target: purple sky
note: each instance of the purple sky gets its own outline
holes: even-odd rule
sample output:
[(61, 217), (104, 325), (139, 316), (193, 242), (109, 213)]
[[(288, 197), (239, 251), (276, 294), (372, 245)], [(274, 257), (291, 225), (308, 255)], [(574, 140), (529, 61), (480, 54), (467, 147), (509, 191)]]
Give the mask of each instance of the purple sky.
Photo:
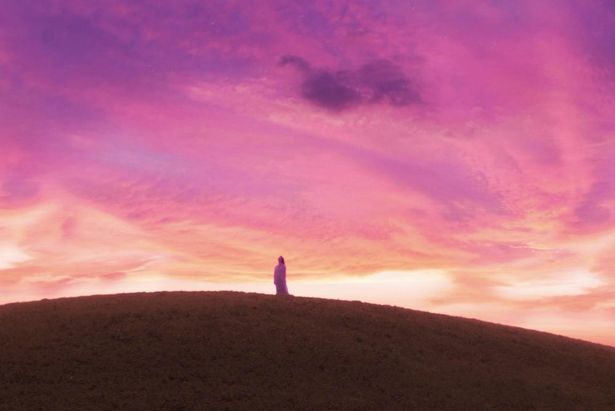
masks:
[(70, 295), (162, 289), (235, 289), (272, 292), (271, 271), (279, 254), (286, 256), (291, 293), (373, 301), (535, 328), (615, 345), (615, 101), (615, 3), (608, 1), (268, 1), (264, 2), (202, 1), (4, 1), (0, 6), (0, 302)]

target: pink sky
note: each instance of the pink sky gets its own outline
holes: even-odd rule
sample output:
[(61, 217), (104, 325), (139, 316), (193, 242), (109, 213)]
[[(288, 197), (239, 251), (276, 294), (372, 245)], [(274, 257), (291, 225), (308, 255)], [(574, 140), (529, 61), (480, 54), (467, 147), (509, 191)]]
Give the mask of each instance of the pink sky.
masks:
[(500, 322), (615, 345), (615, 6), (609, 1), (322, 1), (208, 2), (38, 1), (7, 0), (0, 7), (0, 303), (74, 295), (157, 290), (233, 289), (273, 293), (272, 270), (279, 254), (287, 259), (290, 291), (297, 295), (362, 300)]

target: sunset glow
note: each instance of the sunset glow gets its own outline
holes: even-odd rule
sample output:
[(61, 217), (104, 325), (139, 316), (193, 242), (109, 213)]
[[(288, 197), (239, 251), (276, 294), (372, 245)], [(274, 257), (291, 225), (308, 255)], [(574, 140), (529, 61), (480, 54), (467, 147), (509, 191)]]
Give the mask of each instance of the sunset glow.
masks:
[(376, 302), (533, 328), (615, 346), (615, 2), (594, 0), (430, 1), (275, 1), (251, 2), (179, 1), (174, 2), (61, 0), (38, 1), (6, 0), (0, 6), (0, 303), (77, 295), (162, 290), (234, 290), (273, 293), (272, 271), (279, 255), (286, 257), (291, 294)]

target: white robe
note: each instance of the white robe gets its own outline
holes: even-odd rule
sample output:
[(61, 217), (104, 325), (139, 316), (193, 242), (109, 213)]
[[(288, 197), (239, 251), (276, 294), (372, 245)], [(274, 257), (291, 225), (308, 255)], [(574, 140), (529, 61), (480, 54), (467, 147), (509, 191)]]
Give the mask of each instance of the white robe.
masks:
[(274, 283), (276, 286), (276, 294), (283, 295), (289, 294), (288, 292), (286, 281), (286, 268), (285, 264), (280, 263), (275, 267), (274, 272)]

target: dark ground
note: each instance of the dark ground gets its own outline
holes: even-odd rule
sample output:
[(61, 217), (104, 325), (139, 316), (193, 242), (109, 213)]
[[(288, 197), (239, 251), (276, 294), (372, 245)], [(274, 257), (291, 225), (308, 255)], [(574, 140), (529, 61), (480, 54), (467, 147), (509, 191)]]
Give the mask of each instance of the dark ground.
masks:
[(615, 410), (615, 348), (548, 334), (476, 321), (385, 306), (330, 300), (225, 292), (169, 292), (71, 298), (0, 306), (0, 410), (100, 410), (303, 409), (310, 410), (343, 409), (544, 410)]

